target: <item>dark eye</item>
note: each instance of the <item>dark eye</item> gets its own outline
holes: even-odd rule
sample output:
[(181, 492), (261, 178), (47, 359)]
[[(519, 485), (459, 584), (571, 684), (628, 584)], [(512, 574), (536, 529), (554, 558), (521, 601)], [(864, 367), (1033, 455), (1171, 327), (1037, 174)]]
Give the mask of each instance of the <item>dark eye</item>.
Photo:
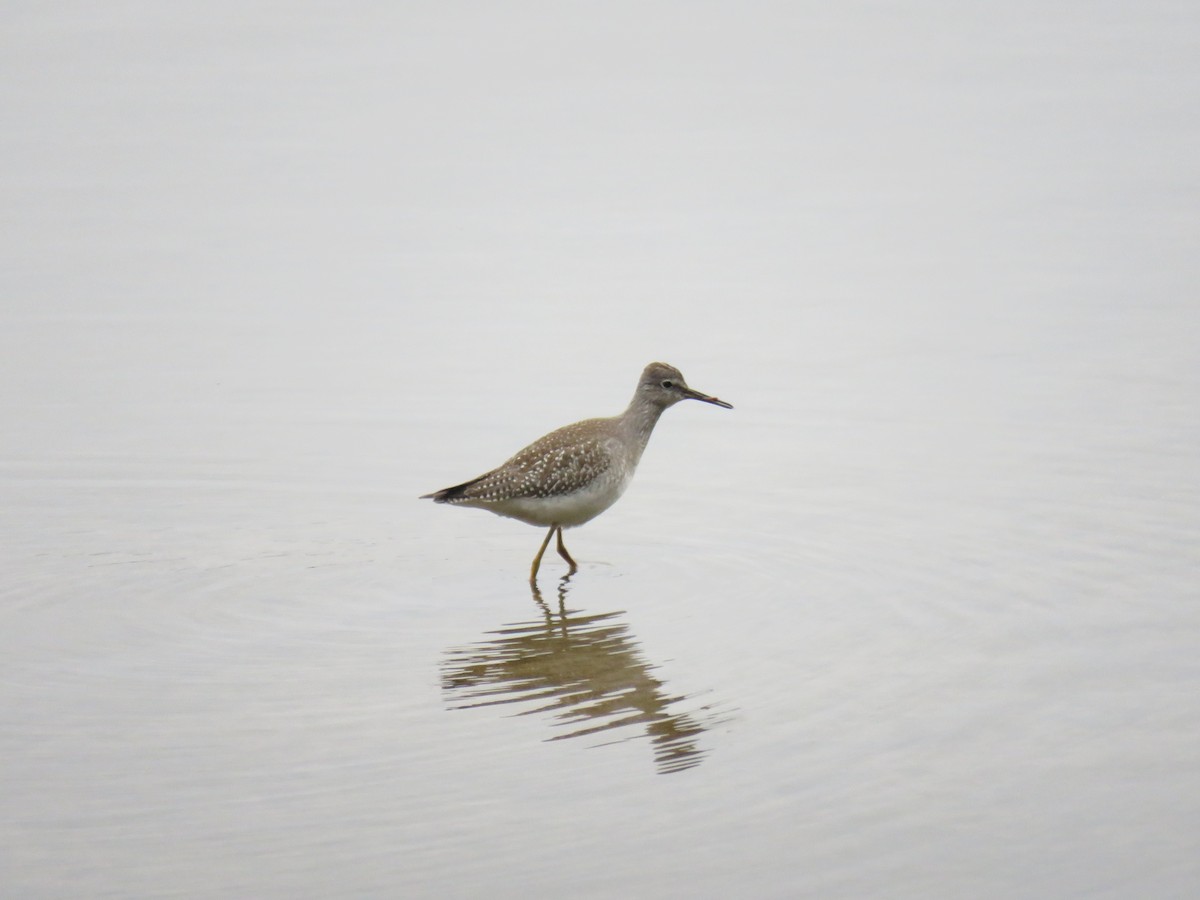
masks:
[(661, 383), (663, 388), (669, 389), (674, 387), (674, 383), (670, 380), (665, 380)]

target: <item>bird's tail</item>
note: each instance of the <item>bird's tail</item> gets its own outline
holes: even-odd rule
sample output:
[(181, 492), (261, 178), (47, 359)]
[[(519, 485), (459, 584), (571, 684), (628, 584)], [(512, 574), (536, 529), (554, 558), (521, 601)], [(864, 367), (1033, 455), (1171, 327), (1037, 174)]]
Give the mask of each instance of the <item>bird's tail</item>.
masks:
[(428, 494), (422, 496), (418, 499), (431, 499), (438, 503), (444, 503), (451, 502), (460, 497), (472, 486), (483, 480), (487, 476), (483, 475), (469, 481)]

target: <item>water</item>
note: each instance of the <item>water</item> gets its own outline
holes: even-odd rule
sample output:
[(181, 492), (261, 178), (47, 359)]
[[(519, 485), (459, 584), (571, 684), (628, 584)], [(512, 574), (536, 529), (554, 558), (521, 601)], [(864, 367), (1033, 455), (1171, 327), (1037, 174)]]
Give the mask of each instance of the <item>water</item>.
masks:
[[(5, 896), (451, 896), (1192, 897), (1200, 885), (1200, 667), (1197, 304), (1197, 14), (1175, 3), (968, 9), (932, 2), (907, 7), (675, 6), (348, 9), (108, 8), (71, 4), (13, 12), (4, 35), (3, 243), (0, 408), (0, 713), (2, 882)], [(524, 580), (542, 534), (512, 521), (415, 500), (417, 495), (480, 473), (553, 426), (623, 409), (642, 366), (661, 358), (735, 410), (685, 403), (664, 414), (629, 493), (600, 519), (566, 534), (579, 574), (549, 554), (537, 593)]]

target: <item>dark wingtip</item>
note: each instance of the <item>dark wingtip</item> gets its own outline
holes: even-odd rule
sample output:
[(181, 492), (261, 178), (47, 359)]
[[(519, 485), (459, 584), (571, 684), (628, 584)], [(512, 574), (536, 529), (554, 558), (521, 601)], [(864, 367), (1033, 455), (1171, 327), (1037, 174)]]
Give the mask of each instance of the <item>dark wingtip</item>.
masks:
[(485, 475), (460, 484), (436, 491), (425, 495), (421, 495), (418, 499), (431, 499), (435, 502), (440, 503), (444, 503), (449, 502), (462, 495), (466, 490), (486, 477)]

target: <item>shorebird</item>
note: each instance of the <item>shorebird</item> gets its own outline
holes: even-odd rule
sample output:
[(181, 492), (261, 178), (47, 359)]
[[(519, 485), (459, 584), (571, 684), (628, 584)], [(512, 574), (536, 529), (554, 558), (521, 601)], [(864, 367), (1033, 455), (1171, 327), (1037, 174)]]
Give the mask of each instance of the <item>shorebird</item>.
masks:
[(562, 530), (589, 522), (617, 501), (629, 484), (654, 427), (663, 411), (681, 400), (694, 399), (732, 410), (732, 404), (689, 388), (678, 369), (658, 361), (644, 368), (631, 402), (620, 416), (583, 420), (548, 433), (514, 455), (507, 462), (477, 478), (420, 497), (440, 503), (479, 508), (537, 526), (550, 527), (531, 566), (530, 582), (535, 585), (542, 558), (552, 536), (557, 535), (557, 552), (569, 565), (568, 576), (579, 569), (563, 543)]

